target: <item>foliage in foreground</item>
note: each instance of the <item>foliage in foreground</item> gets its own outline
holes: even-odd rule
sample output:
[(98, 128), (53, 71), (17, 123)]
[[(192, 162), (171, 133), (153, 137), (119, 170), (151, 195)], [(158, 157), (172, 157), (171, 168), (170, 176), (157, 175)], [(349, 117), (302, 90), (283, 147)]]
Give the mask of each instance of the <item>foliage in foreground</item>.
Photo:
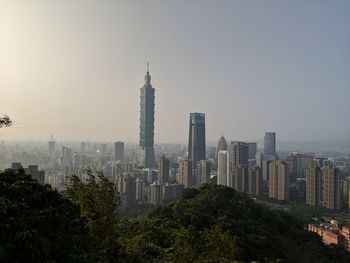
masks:
[(170, 205), (156, 209), (147, 218), (137, 222), (124, 222), (121, 235), (126, 253), (131, 262), (231, 262), (235, 261), (244, 262), (256, 261), (261, 262), (350, 262), (350, 254), (338, 247), (325, 247), (317, 236), (304, 230), (303, 224), (286, 212), (278, 211), (272, 211), (268, 208), (253, 201), (246, 195), (227, 187), (211, 185), (205, 185), (200, 190), (190, 189), (185, 190), (182, 199)]
[(52, 190), (48, 185), (43, 186), (38, 183), (29, 176), (25, 174), (23, 170), (7, 170), (0, 174), (0, 262), (83, 262), (88, 260), (85, 248), (84, 242), (86, 235), (85, 221), (81, 218), (79, 207), (71, 202), (56, 191)]
[(138, 220), (119, 219), (116, 213), (118, 202), (117, 194), (111, 182), (104, 175), (92, 176), (85, 185), (75, 176), (71, 177), (71, 185), (64, 197), (49, 186), (40, 185), (21, 170), (8, 170), (0, 174), (0, 262), (253, 262), (350, 262), (350, 255), (339, 247), (325, 247), (317, 236), (304, 230), (302, 223), (287, 213), (280, 211), (272, 211), (268, 208), (253, 201), (246, 195), (227, 187), (207, 185), (198, 190), (190, 189), (185, 190), (182, 198), (170, 205), (156, 209), (145, 218)]

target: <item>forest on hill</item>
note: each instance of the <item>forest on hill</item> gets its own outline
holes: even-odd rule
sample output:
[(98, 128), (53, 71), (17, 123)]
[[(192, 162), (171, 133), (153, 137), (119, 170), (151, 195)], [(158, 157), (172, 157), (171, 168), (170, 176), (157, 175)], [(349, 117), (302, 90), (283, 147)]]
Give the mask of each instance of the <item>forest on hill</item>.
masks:
[(119, 202), (118, 195), (113, 184), (100, 173), (97, 177), (91, 175), (86, 185), (75, 176), (71, 176), (71, 185), (65, 194), (61, 194), (47, 185), (40, 185), (22, 170), (7, 170), (0, 173), (0, 262), (7, 262), (300, 262), (350, 262), (350, 254), (339, 247), (323, 245), (319, 237), (305, 230), (303, 223), (287, 212), (270, 210), (267, 206), (256, 203), (245, 194), (237, 192), (231, 188), (217, 185), (205, 185), (198, 189), (185, 189), (182, 198), (171, 204), (154, 209), (148, 216), (140, 219), (128, 219), (120, 217), (117, 212)]

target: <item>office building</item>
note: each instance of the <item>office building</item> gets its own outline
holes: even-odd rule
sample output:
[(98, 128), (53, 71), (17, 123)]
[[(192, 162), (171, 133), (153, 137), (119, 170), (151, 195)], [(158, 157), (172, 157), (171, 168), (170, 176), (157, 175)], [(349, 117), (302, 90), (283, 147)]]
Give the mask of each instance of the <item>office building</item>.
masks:
[(174, 184), (166, 183), (166, 184), (162, 186), (162, 192), (163, 202), (168, 202), (173, 201), (181, 197), (182, 193), (184, 189), (184, 185), (182, 184)]
[(155, 167), (154, 141), (154, 118), (155, 108), (154, 110), (155, 90), (151, 84), (151, 77), (149, 73), (149, 69), (147, 65), (147, 70), (145, 78), (145, 82), (144, 86), (140, 90), (141, 95), (140, 98), (140, 142), (139, 142), (141, 150), (141, 165), (145, 167)]
[(199, 160), (201, 161), (197, 161), (196, 166), (196, 170), (195, 168), (196, 173), (194, 179), (194, 184), (196, 188), (199, 188), (202, 184), (209, 183), (210, 183), (210, 171), (211, 169), (210, 162), (206, 160)]
[(232, 167), (248, 167), (249, 162), (248, 161), (248, 147), (247, 143), (241, 142), (235, 141), (237, 142), (231, 142), (231, 150), (230, 154), (231, 164)]
[(50, 157), (53, 157), (54, 155), (56, 143), (55, 142), (52, 137), (50, 141), (48, 141), (48, 149)]
[(218, 166), (218, 152), (221, 151), (227, 151), (228, 148), (227, 143), (227, 142), (224, 136), (222, 135), (219, 140), (218, 143), (218, 145), (216, 149), (215, 158), (215, 167), (217, 170)]
[(274, 132), (266, 132), (264, 138), (264, 155), (276, 155), (276, 133)]
[(257, 152), (257, 143), (255, 142), (249, 142), (247, 143), (248, 147), (248, 159), (250, 160), (254, 160), (256, 156)]
[(135, 178), (128, 174), (122, 174), (117, 180), (117, 189), (120, 194), (124, 194), (123, 205), (125, 208), (133, 206), (136, 202), (136, 182)]
[(185, 188), (189, 188), (193, 186), (192, 167), (192, 162), (189, 160), (180, 160), (179, 163), (179, 171), (177, 180), (179, 184), (183, 184)]
[(160, 182), (155, 182), (149, 186), (149, 190), (148, 197), (149, 197), (148, 202), (152, 204), (157, 206), (161, 204), (162, 202), (162, 189), (160, 184), (158, 183)]
[(124, 142), (119, 141), (114, 143), (114, 160), (117, 161), (123, 161), (124, 157)]
[(158, 167), (158, 180), (160, 184), (163, 184), (169, 181), (169, 175), (170, 165), (170, 161), (171, 160), (167, 159), (164, 155), (159, 158)]
[(143, 180), (139, 178), (137, 178), (135, 182), (136, 186), (136, 190), (135, 188), (136, 194), (135, 192), (136, 196), (136, 201), (141, 202), (143, 202), (145, 198), (145, 184), (144, 180)]
[(86, 154), (86, 143), (84, 142), (80, 142), (80, 154), (84, 154), (82, 155)]
[(229, 179), (230, 168), (229, 153), (227, 150), (222, 150), (218, 152), (218, 163), (217, 180), (217, 184), (227, 186), (233, 186), (233, 183), (230, 184), (228, 181)]
[(262, 171), (261, 168), (257, 167), (253, 167), (248, 169), (248, 193), (254, 196), (258, 196), (262, 195), (263, 185), (262, 175)]
[(193, 170), (195, 169), (196, 163), (198, 161), (207, 159), (206, 158), (206, 150), (205, 127), (205, 114), (203, 113), (190, 113), (189, 132), (188, 155), (188, 159), (192, 162)]

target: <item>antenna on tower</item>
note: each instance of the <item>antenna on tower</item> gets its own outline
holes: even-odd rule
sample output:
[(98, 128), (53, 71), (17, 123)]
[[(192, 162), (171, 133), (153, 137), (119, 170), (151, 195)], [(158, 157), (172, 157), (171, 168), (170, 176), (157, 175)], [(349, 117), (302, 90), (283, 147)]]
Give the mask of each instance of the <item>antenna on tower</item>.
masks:
[(149, 72), (149, 62), (147, 62), (147, 72)]

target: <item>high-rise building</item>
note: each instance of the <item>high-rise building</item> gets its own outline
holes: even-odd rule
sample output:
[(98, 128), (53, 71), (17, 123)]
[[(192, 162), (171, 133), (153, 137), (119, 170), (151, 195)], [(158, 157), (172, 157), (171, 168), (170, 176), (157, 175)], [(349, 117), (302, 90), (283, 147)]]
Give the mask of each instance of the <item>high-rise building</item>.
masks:
[(193, 171), (196, 167), (196, 162), (201, 160), (205, 160), (206, 158), (206, 150), (205, 127), (205, 114), (203, 113), (190, 113), (189, 132), (188, 155), (189, 160), (191, 160), (193, 168)]
[(321, 188), (322, 190), (322, 176), (321, 171), (319, 166), (318, 166), (316, 161), (312, 161), (306, 170), (306, 204), (310, 205), (311, 206), (317, 206), (317, 207), (321, 205), (322, 197)]
[(274, 132), (266, 132), (264, 138), (264, 154), (265, 156), (270, 155), (276, 155), (276, 133)]
[(199, 160), (201, 161), (197, 161), (196, 166), (196, 170), (195, 168), (196, 174), (195, 173), (194, 183), (195, 187), (199, 188), (202, 184), (209, 183), (210, 183), (210, 162), (206, 160)]
[(182, 160), (180, 161), (179, 162), (179, 169), (178, 178), (177, 180), (179, 184), (183, 184), (185, 188), (189, 188), (193, 186), (192, 169), (192, 162), (189, 160)]
[(227, 142), (224, 136), (222, 135), (219, 140), (218, 143), (218, 145), (216, 149), (215, 160), (216, 170), (218, 167), (218, 152), (221, 151), (227, 151), (228, 147), (227, 149)]
[(145, 167), (155, 167), (154, 141), (154, 114), (155, 112), (154, 108), (155, 90), (152, 86), (150, 82), (151, 82), (151, 77), (149, 73), (149, 69), (147, 64), (147, 70), (145, 78), (145, 82), (144, 86), (140, 90), (141, 93), (140, 100), (140, 144), (142, 156), (141, 165)]
[(86, 154), (86, 143), (84, 142), (80, 142), (80, 154)]
[(251, 160), (255, 159), (257, 152), (257, 143), (255, 142), (249, 142), (247, 143), (248, 147), (248, 159)]
[(130, 207), (134, 205), (136, 200), (136, 183), (135, 178), (128, 174), (123, 174), (118, 178), (117, 183), (117, 189), (120, 194), (123, 194), (123, 206), (126, 207)]
[(136, 201), (140, 202), (144, 201), (145, 193), (145, 183), (142, 179), (138, 178), (136, 180)]
[(322, 168), (323, 187), (323, 206), (326, 208), (334, 210), (339, 210), (340, 208), (340, 177), (338, 168), (337, 168), (332, 164), (329, 165)]
[(229, 152), (224, 150), (222, 150), (218, 152), (218, 163), (217, 180), (217, 184), (227, 186), (231, 186), (232, 188), (233, 183), (230, 185), (228, 181), (229, 177), (230, 168), (229, 163), (230, 165), (229, 156)]
[(49, 142), (48, 140), (48, 149), (50, 157), (53, 157), (55, 150), (55, 146), (56, 144), (54, 140), (52, 138)]
[(289, 198), (289, 189), (288, 170), (288, 166), (286, 162), (282, 161), (271, 161), (269, 164), (269, 196), (270, 198), (274, 198), (280, 200), (288, 200)]
[(158, 164), (158, 180), (160, 184), (163, 184), (169, 181), (169, 173), (170, 165), (170, 161), (171, 160), (167, 159), (164, 155), (160, 157)]
[(241, 142), (235, 141), (237, 142), (231, 142), (231, 153), (230, 151), (231, 165), (233, 167), (248, 167), (249, 162), (248, 161), (248, 147), (247, 143)]
[(162, 189), (160, 184), (157, 181), (155, 182), (149, 186), (149, 191), (148, 195), (149, 199), (149, 203), (153, 204), (154, 205), (160, 205), (162, 202)]
[(261, 168), (257, 167), (251, 167), (253, 168), (249, 168), (249, 178), (248, 180), (249, 184), (248, 189), (248, 193), (254, 196), (258, 196), (262, 195), (263, 184), (262, 179), (262, 172)]
[(162, 186), (162, 197), (164, 202), (168, 202), (173, 201), (179, 198), (181, 195), (184, 189), (184, 185), (182, 184), (174, 184), (166, 183), (166, 184)]
[(117, 161), (123, 161), (124, 157), (124, 142), (119, 141), (114, 143), (114, 160)]
[(38, 165), (28, 165), (28, 168), (25, 169), (26, 174), (31, 175), (31, 177), (39, 182), (39, 183), (44, 184), (45, 180), (45, 171), (43, 170), (38, 170)]
[(231, 171), (230, 176), (232, 176), (233, 186), (233, 187), (236, 191), (243, 192), (248, 192), (249, 182), (249, 180), (248, 167), (233, 166)]

